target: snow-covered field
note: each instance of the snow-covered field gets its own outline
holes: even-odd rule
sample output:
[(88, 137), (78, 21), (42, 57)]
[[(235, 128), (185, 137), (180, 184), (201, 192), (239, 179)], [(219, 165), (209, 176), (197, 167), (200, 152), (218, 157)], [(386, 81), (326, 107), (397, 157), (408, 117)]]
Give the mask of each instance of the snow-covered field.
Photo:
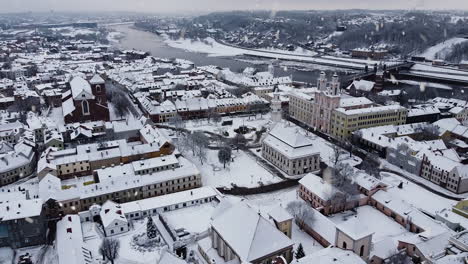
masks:
[[(133, 248), (131, 243), (133, 235), (140, 234), (146, 232), (146, 219), (142, 220), (134, 221), (134, 228), (128, 232), (123, 234), (117, 235), (111, 237), (118, 239), (120, 242), (119, 258), (116, 260), (116, 264), (135, 264), (139, 263), (143, 264), (156, 263), (160, 256), (160, 251), (157, 249), (149, 251), (142, 252), (137, 250)], [(85, 239), (85, 243), (90, 250), (93, 250), (93, 255), (99, 256), (98, 250), (102, 241), (100, 234), (95, 230), (94, 224), (88, 222), (82, 224), (83, 235)]]
[[(358, 69), (364, 69), (367, 64), (374, 64), (370, 61), (349, 59), (344, 60), (334, 57), (315, 57), (304, 53), (304, 50), (288, 51), (271, 51), (246, 49), (225, 45), (218, 42), (211, 38), (207, 38), (203, 40), (182, 39), (172, 40), (166, 37), (165, 42), (171, 47), (193, 52), (204, 53), (208, 54), (208, 56), (219, 56), (230, 57), (242, 55), (254, 56), (274, 59), (295, 61), (313, 63), (323, 64), (331, 66), (344, 67), (348, 67)], [(386, 64), (392, 64), (390, 62)]]
[(120, 39), (120, 38), (124, 37), (124, 34), (121, 32), (115, 31), (111, 31), (113, 32), (109, 32), (107, 36), (107, 40), (111, 42), (118, 43)]
[(11, 264), (14, 253), (12, 249), (7, 247), (2, 247), (4, 248), (0, 248), (0, 264)]
[(213, 203), (200, 204), (202, 205), (193, 206), (172, 211), (164, 213), (164, 215), (168, 221), (169, 225), (175, 229), (179, 229), (183, 228), (192, 233), (201, 233), (205, 231), (209, 228), (211, 220), (210, 219), (213, 212), (217, 204)]
[(206, 53), (213, 57), (220, 56), (236, 56), (244, 54), (244, 50), (237, 48), (224, 45), (217, 42), (213, 38), (208, 38), (204, 40), (200, 40), (184, 39), (173, 40), (166, 38), (165, 42), (171, 47), (185, 50), (193, 52)]
[[(440, 211), (445, 208), (450, 208), (457, 203), (456, 201), (444, 198), (425, 189), (397, 175), (391, 173), (381, 172), (382, 179), (389, 187), (387, 191), (392, 194), (392, 196), (400, 198), (411, 204), (417, 208), (432, 214), (435, 214), (436, 211)], [(402, 189), (397, 188), (401, 181), (404, 183)]]
[[(243, 125), (252, 128), (256, 128), (257, 131), (261, 130), (262, 127), (267, 127), (271, 125), (270, 114), (265, 114), (267, 115), (248, 116), (223, 117), (221, 122), (216, 125), (212, 122), (208, 122), (206, 119), (192, 120), (186, 122), (186, 129), (193, 131), (207, 131), (221, 135), (225, 132), (229, 133), (228, 137), (232, 138), (237, 134), (233, 131)], [(248, 139), (255, 139), (255, 131), (244, 135)], [(223, 126), (220, 124), (224, 121), (229, 121), (230, 119), (234, 123), (230, 126)]]
[(440, 58), (444, 59), (444, 56), (450, 52), (454, 45), (467, 41), (467, 39), (463, 38), (451, 38), (435, 45), (429, 48), (419, 55), (431, 60), (436, 59), (436, 54), (439, 54)]
[(52, 30), (57, 32), (65, 36), (74, 37), (78, 35), (93, 35), (98, 33), (97, 30), (90, 29), (84, 28), (67, 27), (63, 27), (61, 28), (52, 28)]
[(227, 164), (225, 169), (218, 159), (218, 150), (207, 150), (207, 161), (202, 165), (197, 158), (190, 155), (188, 150), (186, 154), (186, 157), (196, 164), (196, 165), (201, 172), (203, 185), (217, 187), (232, 187), (232, 184), (243, 187), (258, 187), (261, 181), (264, 185), (281, 181), (281, 179), (274, 176), (260, 165), (253, 159), (244, 152), (235, 150), (232, 152), (234, 160), (234, 162)]
[(276, 58), (277, 55), (309, 56), (317, 55), (316, 53), (311, 51), (305, 50), (301, 48), (298, 48), (294, 51), (288, 51), (272, 48), (267, 48), (255, 50), (249, 50), (235, 47), (223, 44), (218, 42), (212, 38), (207, 38), (203, 40), (184, 39), (172, 40), (166, 37), (165, 41), (168, 45), (172, 47), (194, 52), (205, 53), (209, 54), (209, 56), (236, 56), (246, 54), (259, 55), (263, 55), (267, 57), (271, 56), (272, 58)]

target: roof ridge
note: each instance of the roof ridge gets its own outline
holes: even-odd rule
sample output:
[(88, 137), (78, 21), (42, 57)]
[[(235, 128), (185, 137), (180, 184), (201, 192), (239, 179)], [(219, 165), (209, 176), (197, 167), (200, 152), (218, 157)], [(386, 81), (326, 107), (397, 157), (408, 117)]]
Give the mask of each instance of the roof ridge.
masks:
[[(253, 236), (250, 240), (249, 239), (250, 243), (248, 251), (248, 255), (247, 256), (249, 261), (250, 259), (253, 242), (257, 234), (258, 229), (261, 216), (260, 211), (257, 214), (257, 218), (255, 230), (253, 234)], [(253, 209), (252, 207), (251, 209)]]

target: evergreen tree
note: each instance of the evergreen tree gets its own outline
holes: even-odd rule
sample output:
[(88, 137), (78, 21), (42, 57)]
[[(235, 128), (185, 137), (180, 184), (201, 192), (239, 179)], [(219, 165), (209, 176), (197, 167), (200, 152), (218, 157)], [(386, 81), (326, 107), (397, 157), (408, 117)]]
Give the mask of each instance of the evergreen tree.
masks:
[(155, 224), (151, 216), (148, 216), (147, 227), (147, 235), (148, 239), (153, 239), (157, 237), (157, 229)]
[(298, 259), (305, 257), (305, 254), (302, 244), (300, 243), (295, 254), (295, 258)]

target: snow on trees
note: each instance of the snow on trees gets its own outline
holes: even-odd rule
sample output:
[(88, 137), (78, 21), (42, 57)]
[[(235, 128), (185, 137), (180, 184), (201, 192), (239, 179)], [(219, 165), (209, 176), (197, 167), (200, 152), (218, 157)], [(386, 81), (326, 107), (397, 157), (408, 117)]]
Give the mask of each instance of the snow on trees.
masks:
[(110, 238), (104, 238), (101, 244), (99, 249), (99, 253), (103, 256), (103, 259), (107, 259), (113, 264), (118, 257), (120, 248), (120, 241), (116, 239)]
[(170, 118), (169, 123), (170, 125), (176, 129), (176, 134), (177, 132), (178, 136), (181, 131), (181, 130), (185, 128), (185, 123), (182, 118), (179, 114), (176, 114), (174, 117)]
[(148, 239), (153, 239), (157, 237), (157, 229), (155, 224), (151, 216), (148, 216), (147, 225), (147, 235)]
[(225, 169), (226, 166), (226, 163), (229, 163), (231, 160), (232, 156), (232, 152), (231, 148), (224, 146), (226, 147), (222, 147), (218, 152), (218, 158), (221, 164), (222, 163)]
[(235, 134), (237, 135), (233, 138), (233, 142), (237, 147), (238, 149), (240, 146), (244, 146), (247, 142), (247, 141), (244, 135), (240, 134)]
[(305, 257), (305, 253), (303, 248), (302, 243), (300, 243), (295, 254), (295, 258), (297, 259), (301, 259), (301, 258)]
[(215, 124), (216, 125), (222, 121), (222, 117), (221, 114), (215, 111), (211, 111), (210, 113), (209, 111), (208, 118), (209, 120), (214, 122)]
[(301, 201), (297, 200), (299, 201), (293, 201), (289, 203), (288, 204), (286, 208), (287, 211), (294, 217), (295, 221), (302, 230), (305, 225), (306, 223), (310, 224), (313, 220), (314, 219), (313, 212), (311, 208), (306, 202), (301, 200)]
[(192, 152), (193, 156), (198, 157), (199, 160), (202, 165), (207, 160), (207, 156), (206, 147), (207, 149), (209, 143), (209, 139), (203, 132), (197, 131), (189, 135), (187, 139), (188, 147)]

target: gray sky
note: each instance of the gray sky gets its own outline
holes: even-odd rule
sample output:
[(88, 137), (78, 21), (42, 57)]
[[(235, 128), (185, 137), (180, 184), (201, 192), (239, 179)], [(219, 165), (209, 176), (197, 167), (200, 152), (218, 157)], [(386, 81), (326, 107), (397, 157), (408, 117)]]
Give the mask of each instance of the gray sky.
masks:
[(363, 9), (441, 9), (468, 10), (468, 0), (362, 0), (0, 0), (0, 12), (5, 13), (9, 12), (40, 11), (129, 11), (162, 13), (187, 12), (205, 12), (231, 10), (247, 10), (262, 9), (266, 10), (315, 9), (348, 9), (352, 8)]

